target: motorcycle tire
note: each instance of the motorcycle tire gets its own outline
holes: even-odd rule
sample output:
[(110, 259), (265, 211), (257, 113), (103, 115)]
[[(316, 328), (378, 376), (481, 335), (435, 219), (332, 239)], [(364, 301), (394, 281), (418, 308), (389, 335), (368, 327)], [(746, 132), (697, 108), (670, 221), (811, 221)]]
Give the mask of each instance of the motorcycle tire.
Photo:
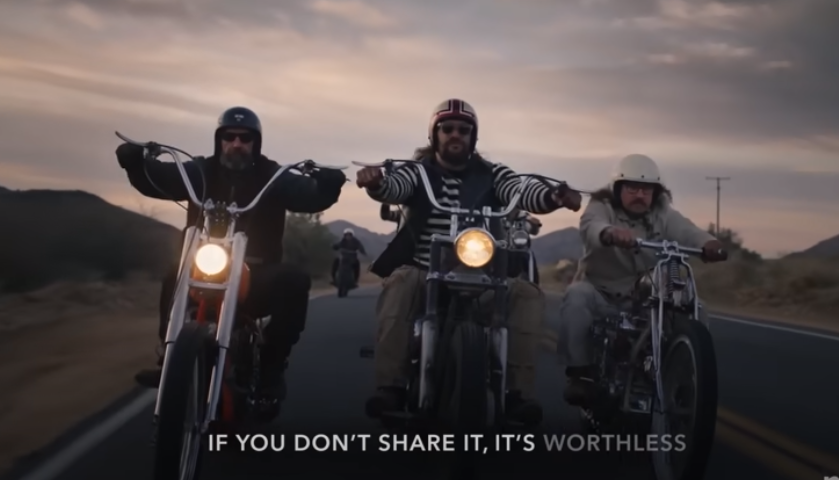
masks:
[(484, 329), (473, 322), (462, 322), (455, 327), (449, 346), (449, 351), (444, 379), (444, 388), (441, 403), (446, 418), (457, 432), (465, 433), (481, 432), (486, 423), (489, 398), (487, 394), (488, 362), (488, 345)]
[(204, 439), (199, 430), (206, 414), (210, 375), (212, 369), (209, 345), (211, 341), (207, 327), (194, 322), (184, 324), (175, 342), (169, 352), (171, 356), (161, 393), (155, 452), (154, 480), (180, 480), (181, 476), (181, 460), (185, 442), (184, 427), (187, 421), (188, 409), (194, 403), (196, 425), (191, 436), (193, 450), (190, 456), (193, 462), (192, 473), (187, 478), (197, 479), (200, 473)]
[[(687, 447), (685, 452), (678, 452), (677, 456), (687, 454), (680, 471), (674, 473), (667, 463), (667, 455), (663, 452), (653, 452), (653, 468), (656, 480), (701, 480), (704, 476), (714, 441), (718, 401), (718, 375), (715, 348), (709, 331), (701, 322), (685, 318), (674, 318), (672, 331), (668, 342), (665, 347), (666, 352), (662, 364), (662, 380), (665, 399), (669, 396), (669, 386), (674, 376), (673, 369), (688, 359), (692, 365), (692, 375), (682, 375), (696, 378), (693, 388), (693, 406), (691, 427), (685, 435), (684, 443)], [(652, 419), (651, 432), (658, 435), (669, 433), (665, 415), (653, 413)], [(655, 404), (653, 412), (659, 407)]]

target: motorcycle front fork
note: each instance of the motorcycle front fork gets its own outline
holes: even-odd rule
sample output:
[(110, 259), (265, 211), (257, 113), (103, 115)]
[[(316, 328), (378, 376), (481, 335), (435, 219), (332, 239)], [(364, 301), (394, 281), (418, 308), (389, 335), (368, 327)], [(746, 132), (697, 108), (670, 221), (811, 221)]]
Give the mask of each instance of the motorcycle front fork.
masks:
[[(432, 404), (433, 386), (430, 380), (430, 375), (437, 338), (435, 324), (430, 321), (416, 320), (414, 324), (409, 352), (412, 370), (419, 384), (417, 405), (424, 411)], [(490, 337), (491, 368), (490, 377), (490, 389), (497, 394), (499, 413), (506, 412), (506, 374), (508, 351), (508, 330), (503, 327), (493, 330), (486, 327), (485, 331)]]

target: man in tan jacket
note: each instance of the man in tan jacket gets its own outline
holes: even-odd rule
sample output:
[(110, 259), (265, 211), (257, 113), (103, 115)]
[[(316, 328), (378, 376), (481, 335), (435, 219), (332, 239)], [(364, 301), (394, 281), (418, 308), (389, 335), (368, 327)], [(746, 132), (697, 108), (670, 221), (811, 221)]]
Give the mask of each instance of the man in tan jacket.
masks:
[(574, 405), (585, 405), (594, 396), (593, 379), (596, 374), (591, 349), (590, 328), (595, 317), (613, 308), (626, 308), (631, 302), (631, 298), (637, 279), (656, 265), (657, 259), (652, 251), (635, 249), (635, 239), (640, 238), (652, 241), (670, 240), (688, 247), (705, 249), (705, 261), (719, 261), (725, 259), (718, 253), (723, 247), (722, 243), (671, 207), (672, 195), (661, 180), (658, 167), (652, 159), (644, 155), (634, 154), (625, 157), (618, 163), (607, 187), (593, 194), (581, 218), (579, 230), (584, 244), (584, 252), (573, 282), (566, 291), (560, 314), (559, 348), (565, 350), (568, 383), (564, 396), (567, 403)]

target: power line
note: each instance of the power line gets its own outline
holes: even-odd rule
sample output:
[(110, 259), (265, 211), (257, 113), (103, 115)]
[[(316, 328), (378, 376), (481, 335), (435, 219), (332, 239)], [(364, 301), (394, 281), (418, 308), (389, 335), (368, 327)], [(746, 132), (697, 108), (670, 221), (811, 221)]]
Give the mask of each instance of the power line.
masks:
[(721, 187), (721, 181), (731, 180), (731, 177), (710, 177), (710, 176), (705, 179), (710, 180), (716, 181), (717, 198), (716, 199), (716, 224), (715, 222), (716, 235), (719, 239), (720, 231), (720, 209)]

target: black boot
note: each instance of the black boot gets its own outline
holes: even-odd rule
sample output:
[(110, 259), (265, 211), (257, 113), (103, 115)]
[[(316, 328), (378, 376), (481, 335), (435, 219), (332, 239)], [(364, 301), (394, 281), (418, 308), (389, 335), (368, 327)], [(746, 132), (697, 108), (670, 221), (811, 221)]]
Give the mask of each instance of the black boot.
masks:
[(264, 423), (270, 422), (280, 414), (281, 406), (286, 397), (287, 392), (285, 378), (285, 372), (288, 366), (288, 360), (284, 358), (279, 360), (269, 354), (261, 357), (260, 366), (260, 375), (258, 388), (257, 421)]
[(365, 406), (366, 414), (371, 418), (380, 418), (384, 412), (400, 411), (404, 406), (406, 398), (406, 392), (404, 388), (398, 387), (380, 387), (373, 396), (368, 399)]
[(505, 408), (508, 419), (515, 422), (521, 423), (526, 427), (533, 427), (542, 422), (543, 411), (541, 406), (535, 399), (524, 399), (519, 391), (511, 391), (507, 393), (505, 401)]
[(584, 366), (580, 367), (567, 367), (566, 370), (567, 383), (563, 395), (566, 403), (573, 406), (586, 407), (590, 406), (597, 398), (597, 386), (595, 382), (594, 368), (590, 366)]
[(286, 393), (285, 372), (288, 366), (288, 359), (284, 357), (278, 358), (274, 355), (264, 353), (261, 357), (259, 392), (263, 398), (272, 402), (281, 402), (285, 399)]

